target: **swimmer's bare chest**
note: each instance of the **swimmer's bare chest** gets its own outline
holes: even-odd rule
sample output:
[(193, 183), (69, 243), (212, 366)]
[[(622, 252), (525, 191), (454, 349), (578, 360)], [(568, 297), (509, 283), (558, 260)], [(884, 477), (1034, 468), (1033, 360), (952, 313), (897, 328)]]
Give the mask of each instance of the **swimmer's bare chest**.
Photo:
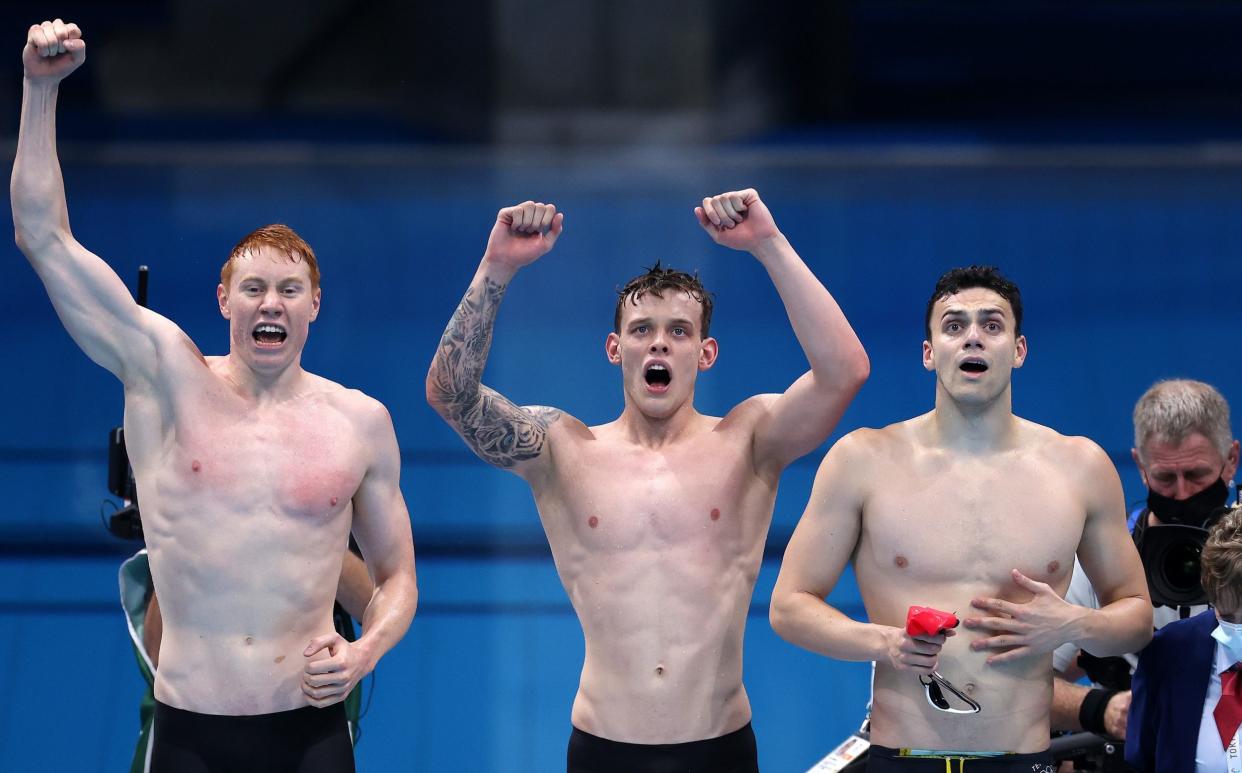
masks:
[(606, 438), (576, 445), (569, 462), (560, 464), (552, 481), (537, 494), (541, 513), (555, 551), (590, 557), (592, 562), (618, 562), (633, 557), (685, 551), (705, 561), (730, 560), (749, 551), (765, 534), (775, 487), (756, 474), (747, 449), (732, 437), (708, 432), (692, 440), (665, 449), (647, 449)]
[[(1065, 592), (1086, 515), (1083, 502), (1060, 467), (1014, 453), (993, 459), (923, 460), (904, 467), (893, 464), (883, 475), (884, 485), (870, 490), (864, 510), (860, 540), (855, 559), (864, 593), (884, 616), (903, 615), (908, 604), (944, 604), (960, 609), (973, 595), (982, 594), (1025, 600), (1030, 596), (1016, 588), (1009, 572), (1016, 568), (1028, 576), (1051, 584), (1060, 594)], [(919, 588), (921, 601), (905, 594)]]
[[(283, 404), (258, 406), (209, 383), (203, 389), (189, 392), (175, 404), (171, 429), (158, 452), (143, 447), (135, 456), (135, 472), (157, 580), (163, 578), (171, 593), (180, 585), (185, 593), (253, 594), (255, 573), (277, 597), (312, 574), (336, 578), (330, 566), (340, 560), (350, 525), (351, 501), (365, 473), (367, 451), (354, 423), (330, 395), (312, 394)], [(127, 430), (138, 419), (127, 414)], [(197, 582), (179, 582), (178, 577), (196, 578)]]

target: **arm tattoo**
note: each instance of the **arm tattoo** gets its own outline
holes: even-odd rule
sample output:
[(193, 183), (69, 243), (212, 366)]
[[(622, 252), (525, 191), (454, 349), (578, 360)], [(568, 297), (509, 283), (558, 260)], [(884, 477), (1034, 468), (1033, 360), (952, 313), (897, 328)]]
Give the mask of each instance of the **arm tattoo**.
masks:
[(520, 462), (538, 457), (542, 452), (548, 427), (561, 415), (556, 409), (544, 407), (521, 408), (497, 392), (481, 384), (481, 376), (489, 353), (496, 313), (507, 287), (484, 277), (482, 286), (469, 288), (454, 314), (442, 337), (434, 362), (433, 388), (437, 409), (480, 458), (496, 467), (509, 468)]

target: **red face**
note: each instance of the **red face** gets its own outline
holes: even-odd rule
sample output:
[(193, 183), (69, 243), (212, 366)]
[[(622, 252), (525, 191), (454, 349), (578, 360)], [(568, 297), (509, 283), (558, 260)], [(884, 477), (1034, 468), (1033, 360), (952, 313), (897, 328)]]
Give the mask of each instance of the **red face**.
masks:
[(1203, 491), (1219, 479), (1232, 480), (1238, 465), (1239, 442), (1234, 440), (1227, 455), (1223, 457), (1217, 447), (1203, 433), (1190, 433), (1181, 443), (1168, 443), (1152, 440), (1146, 443), (1140, 454), (1138, 449), (1131, 450), (1145, 485), (1155, 493), (1177, 500), (1184, 500)]
[(308, 266), (304, 260), (293, 261), (268, 246), (236, 258), (229, 288), (219, 285), (217, 293), (221, 314), (230, 321), (230, 354), (239, 358), (256, 372), (278, 372), (298, 362), (309, 332), (309, 324), (317, 317), (321, 295), (320, 288), (312, 288)]
[(606, 343), (606, 351), (610, 361), (621, 367), (627, 403), (632, 404), (642, 413), (653, 418), (667, 418), (692, 401), (697, 372), (711, 367), (717, 357), (716, 339), (700, 337), (702, 305), (685, 292), (666, 292), (663, 298), (646, 294), (633, 303), (627, 300), (623, 307), (620, 333), (609, 333)]
[(1013, 369), (1021, 367), (1026, 355), (1026, 339), (1015, 332), (1016, 325), (1010, 304), (996, 292), (985, 288), (969, 288), (934, 303), (931, 319), (931, 340), (923, 343), (923, 363), (925, 368), (937, 374), (937, 387), (956, 402), (967, 404), (985, 404), (995, 399), (1009, 388)]

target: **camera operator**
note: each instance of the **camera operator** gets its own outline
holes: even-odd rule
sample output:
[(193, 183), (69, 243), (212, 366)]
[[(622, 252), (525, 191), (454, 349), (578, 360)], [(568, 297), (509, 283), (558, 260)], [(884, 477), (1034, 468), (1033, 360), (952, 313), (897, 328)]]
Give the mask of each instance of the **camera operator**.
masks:
[(1234, 507), (1215, 520), (1202, 551), (1201, 584), (1213, 608), (1186, 620), (1175, 621), (1159, 631), (1149, 646), (1142, 651), (1134, 677), (1133, 708), (1129, 716), (1126, 761), (1138, 770), (1165, 773), (1210, 773), (1242, 770), (1242, 753), (1239, 748), (1242, 720), (1242, 694), (1238, 666), (1242, 658), (1242, 508)]
[[(1146, 504), (1131, 513), (1128, 525), (1142, 556), (1155, 609), (1153, 619), (1156, 630), (1175, 620), (1188, 618), (1209, 608), (1199, 580), (1198, 555), (1213, 519), (1233, 496), (1233, 478), (1239, 462), (1239, 442), (1232, 434), (1228, 404), (1214, 387), (1199, 381), (1178, 379), (1156, 382), (1137, 402), (1133, 415), (1135, 439), (1132, 454), (1148, 492)], [(1109, 738), (1124, 739), (1131, 700), (1130, 676), (1138, 657), (1096, 658), (1071, 646), (1058, 649), (1053, 656), (1055, 673), (1052, 724), (1053, 730), (1086, 730)], [(1076, 565), (1066, 600), (1084, 606), (1097, 605), (1089, 582)], [(1084, 672), (1097, 686), (1090, 688), (1072, 682)]]

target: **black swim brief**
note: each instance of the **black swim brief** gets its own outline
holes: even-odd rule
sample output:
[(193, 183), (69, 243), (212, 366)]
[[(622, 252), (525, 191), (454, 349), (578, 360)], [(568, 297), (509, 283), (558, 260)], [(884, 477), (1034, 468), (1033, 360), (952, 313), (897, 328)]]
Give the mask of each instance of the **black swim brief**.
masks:
[(339, 703), (322, 709), (309, 706), (270, 714), (240, 716), (204, 714), (178, 709), (156, 701), (150, 771), (154, 773), (351, 773), (355, 770), (352, 745), (343, 704)]
[(908, 749), (896, 749), (873, 745), (869, 749), (869, 758), (866, 773), (908, 773), (926, 771), (930, 773), (1055, 773), (1056, 767), (1049, 751), (1028, 754), (916, 750)]
[(569, 739), (567, 761), (567, 773), (758, 773), (756, 740), (751, 726), (748, 722), (743, 728), (719, 737), (705, 740), (671, 744), (637, 744), (614, 741), (598, 737), (574, 728)]

